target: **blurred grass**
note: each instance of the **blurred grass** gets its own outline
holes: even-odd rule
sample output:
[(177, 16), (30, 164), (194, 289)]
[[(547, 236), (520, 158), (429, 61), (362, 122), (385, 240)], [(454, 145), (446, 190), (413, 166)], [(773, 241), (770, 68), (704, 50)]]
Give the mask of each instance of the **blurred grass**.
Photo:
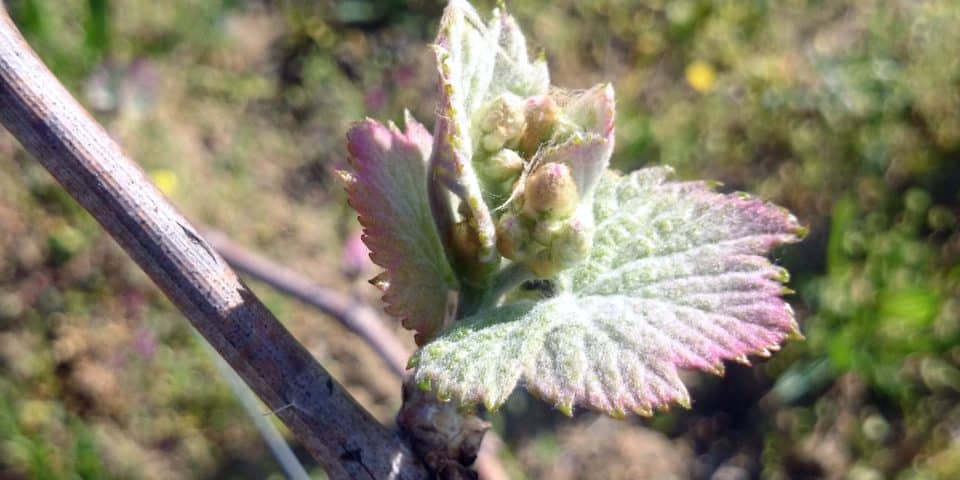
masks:
[[(612, 80), (618, 94), (616, 167), (626, 170), (659, 163), (674, 165), (682, 178), (712, 178), (784, 205), (811, 228), (807, 240), (776, 255), (794, 274), (792, 299), (807, 338), (752, 369), (732, 367), (724, 381), (693, 375), (694, 409), (635, 423), (661, 430), (686, 456), (686, 473), (699, 478), (737, 470), (754, 477), (953, 478), (960, 474), (960, 179), (960, 6), (952, 0), (851, 1), (569, 0), (515, 2), (507, 5), (550, 61), (556, 84), (577, 89)], [(33, 47), (188, 215), (319, 279), (339, 278), (339, 245), (356, 227), (330, 171), (344, 163), (343, 135), (351, 122), (366, 116), (399, 120), (405, 107), (429, 125), (433, 121), (434, 69), (427, 46), (442, 8), (440, 1), (201, 1), (13, 0), (8, 6)], [(262, 477), (278, 471), (236, 404), (180, 318), (89, 218), (6, 134), (0, 138), (0, 398), (0, 476), (31, 478), (147, 478)], [(305, 344), (384, 420), (397, 407), (399, 388), (369, 351), (327, 319), (262, 288), (256, 288)], [(576, 437), (591, 434), (583, 420), (567, 421), (521, 396), (505, 409), (507, 442), (517, 451), (518, 470), (572, 479), (591, 472), (590, 454), (563, 468), (546, 468), (571, 449), (589, 448)], [(628, 472), (641, 453), (609, 447), (599, 452), (603, 467)], [(551, 437), (557, 424), (568, 438)]]

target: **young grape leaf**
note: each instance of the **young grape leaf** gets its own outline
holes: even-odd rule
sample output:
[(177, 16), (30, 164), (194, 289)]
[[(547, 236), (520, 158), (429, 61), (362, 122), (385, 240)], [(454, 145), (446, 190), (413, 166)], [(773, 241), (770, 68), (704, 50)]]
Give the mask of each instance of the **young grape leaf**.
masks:
[(650, 168), (622, 177), (610, 173), (602, 178), (594, 195), (595, 237), (590, 257), (555, 279), (555, 297), (539, 300), (519, 300), (479, 312), (461, 321), (421, 349), (413, 359), (416, 381), (432, 385), (440, 398), (451, 398), (466, 404), (482, 403), (492, 410), (501, 405), (518, 383), (569, 415), (576, 404), (620, 417), (630, 411), (644, 415), (675, 402), (689, 406), (689, 397), (677, 369), (702, 369), (722, 374), (722, 360), (746, 361), (747, 354), (766, 355), (790, 335), (798, 334), (792, 310), (782, 298), (787, 273), (763, 257), (776, 245), (797, 241), (804, 233), (794, 217), (782, 208), (738, 194), (717, 194), (704, 182), (668, 182), (669, 168)]
[(601, 84), (581, 92), (571, 93), (555, 90), (555, 96), (560, 97), (564, 103), (562, 107), (564, 114), (575, 126), (572, 134), (563, 138), (559, 143), (542, 146), (534, 156), (534, 163), (560, 162), (569, 166), (577, 185), (580, 196), (589, 202), (595, 186), (602, 176), (607, 171), (614, 144), (614, 90), (611, 84)]
[[(436, 141), (431, 162), (431, 174), (441, 181), (444, 187), (460, 197), (468, 211), (478, 236), (480, 263), (491, 264), (499, 260), (495, 250), (495, 230), (491, 214), (483, 199), (481, 188), (471, 161), (478, 138), (473, 116), (487, 102), (501, 94), (509, 92), (523, 97), (546, 93), (550, 85), (545, 61), (538, 60), (531, 62), (527, 56), (526, 41), (513, 19), (504, 12), (495, 11), (493, 19), (486, 25), (468, 1), (452, 0), (444, 12), (434, 48), (436, 55), (440, 80), (439, 112), (435, 132)], [(437, 192), (438, 184), (431, 182), (431, 196), (438, 211), (450, 211), (446, 192)], [(440, 220), (443, 229), (446, 220)]]
[(369, 119), (356, 124), (347, 135), (352, 171), (344, 174), (349, 203), (358, 212), (363, 231), (363, 240), (369, 249), (372, 261), (387, 270), (375, 281), (385, 288), (384, 300), (387, 312), (401, 320), (406, 328), (416, 330), (418, 343), (430, 338), (441, 328), (446, 317), (448, 293), (459, 288), (433, 221), (426, 191), (427, 165), (433, 139), (423, 126), (407, 115), (404, 133), (392, 125), (388, 127)]

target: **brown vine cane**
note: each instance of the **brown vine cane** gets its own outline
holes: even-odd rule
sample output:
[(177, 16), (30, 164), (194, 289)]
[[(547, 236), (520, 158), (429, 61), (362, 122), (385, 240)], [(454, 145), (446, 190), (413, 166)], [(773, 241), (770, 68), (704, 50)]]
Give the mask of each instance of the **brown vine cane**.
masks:
[(401, 439), (379, 423), (355, 401), (261, 303), (232, 270), (148, 180), (142, 170), (128, 158), (100, 125), (80, 106), (31, 50), (4, 9), (0, 11), (0, 121), (84, 208), (88, 210), (269, 407), (273, 409), (333, 478), (366, 478), (427, 479), (428, 473)]

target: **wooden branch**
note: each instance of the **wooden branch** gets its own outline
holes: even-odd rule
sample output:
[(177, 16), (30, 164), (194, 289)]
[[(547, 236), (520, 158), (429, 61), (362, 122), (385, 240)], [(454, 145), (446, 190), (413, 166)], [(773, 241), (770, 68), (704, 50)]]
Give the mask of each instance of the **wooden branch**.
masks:
[[(406, 363), (411, 353), (383, 323), (381, 314), (370, 306), (335, 290), (318, 285), (310, 279), (288, 268), (243, 247), (230, 240), (224, 233), (204, 226), (201, 231), (213, 248), (219, 252), (229, 264), (239, 271), (305, 303), (331, 316), (362, 339), (376, 351), (381, 358), (402, 381), (406, 370)], [(482, 480), (505, 480), (510, 477), (496, 456), (503, 443), (493, 430), (485, 435), (475, 466)]]
[(374, 420), (319, 364), (245, 286), (229, 266), (151, 184), (141, 169), (128, 159), (114, 141), (71, 96), (42, 63), (22, 37), (2, 7), (0, 11), (0, 121), (61, 184), (105, 228), (255, 392), (281, 418), (333, 478), (427, 478), (427, 472), (398, 437)]
[(240, 272), (246, 274), (331, 316), (371, 346), (397, 377), (402, 377), (406, 370), (406, 363), (411, 353), (383, 323), (378, 312), (370, 306), (331, 289), (320, 286), (309, 279), (285, 267), (252, 252), (231, 241), (225, 234), (220, 231), (204, 228), (202, 232), (211, 245), (232, 266)]

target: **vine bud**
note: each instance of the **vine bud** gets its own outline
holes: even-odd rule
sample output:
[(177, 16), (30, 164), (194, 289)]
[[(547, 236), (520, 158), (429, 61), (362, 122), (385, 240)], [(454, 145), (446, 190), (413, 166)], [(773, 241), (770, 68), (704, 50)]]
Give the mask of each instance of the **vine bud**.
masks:
[(523, 160), (516, 151), (508, 149), (502, 149), (482, 163), (481, 172), (486, 179), (495, 182), (502, 182), (513, 179), (522, 172), (524, 164)]
[(564, 218), (570, 215), (575, 209), (579, 201), (576, 183), (568, 166), (562, 163), (553, 162), (541, 165), (527, 177), (524, 186), (523, 212), (531, 218)]
[(529, 242), (529, 231), (518, 216), (511, 212), (506, 212), (499, 220), (497, 226), (497, 247), (501, 255), (512, 260), (519, 260), (524, 250)]
[(505, 93), (490, 102), (478, 125), (483, 133), (481, 139), (483, 148), (488, 151), (495, 152), (505, 147), (514, 145), (523, 133), (525, 126), (525, 106), (523, 100), (517, 96), (509, 93)]
[(457, 258), (462, 262), (468, 262), (475, 261), (478, 255), (480, 246), (478, 236), (475, 229), (470, 225), (468, 221), (464, 220), (454, 224), (451, 229), (452, 247)]
[(585, 259), (589, 253), (592, 242), (593, 230), (590, 225), (575, 217), (564, 222), (550, 221), (540, 221), (534, 231), (534, 236), (538, 236), (538, 230), (543, 234), (550, 233), (550, 237), (542, 238), (544, 247), (531, 256), (526, 262), (531, 271), (540, 278), (549, 278)]
[(532, 234), (534, 240), (538, 243), (545, 246), (549, 246), (553, 241), (561, 232), (566, 227), (563, 221), (549, 219), (537, 221)]
[(561, 112), (560, 108), (552, 97), (545, 95), (529, 99), (526, 105), (525, 115), (526, 127), (519, 142), (519, 149), (522, 155), (532, 158), (542, 143), (550, 139), (560, 118)]
[(592, 222), (584, 222), (580, 218), (574, 217), (568, 221), (553, 239), (550, 248), (553, 258), (565, 268), (578, 263), (586, 258), (590, 251), (592, 244), (594, 230), (592, 226)]
[(496, 264), (482, 263), (479, 258), (480, 242), (476, 227), (468, 219), (453, 224), (450, 233), (451, 245), (455, 261), (465, 281), (477, 283), (482, 283), (496, 267)]

